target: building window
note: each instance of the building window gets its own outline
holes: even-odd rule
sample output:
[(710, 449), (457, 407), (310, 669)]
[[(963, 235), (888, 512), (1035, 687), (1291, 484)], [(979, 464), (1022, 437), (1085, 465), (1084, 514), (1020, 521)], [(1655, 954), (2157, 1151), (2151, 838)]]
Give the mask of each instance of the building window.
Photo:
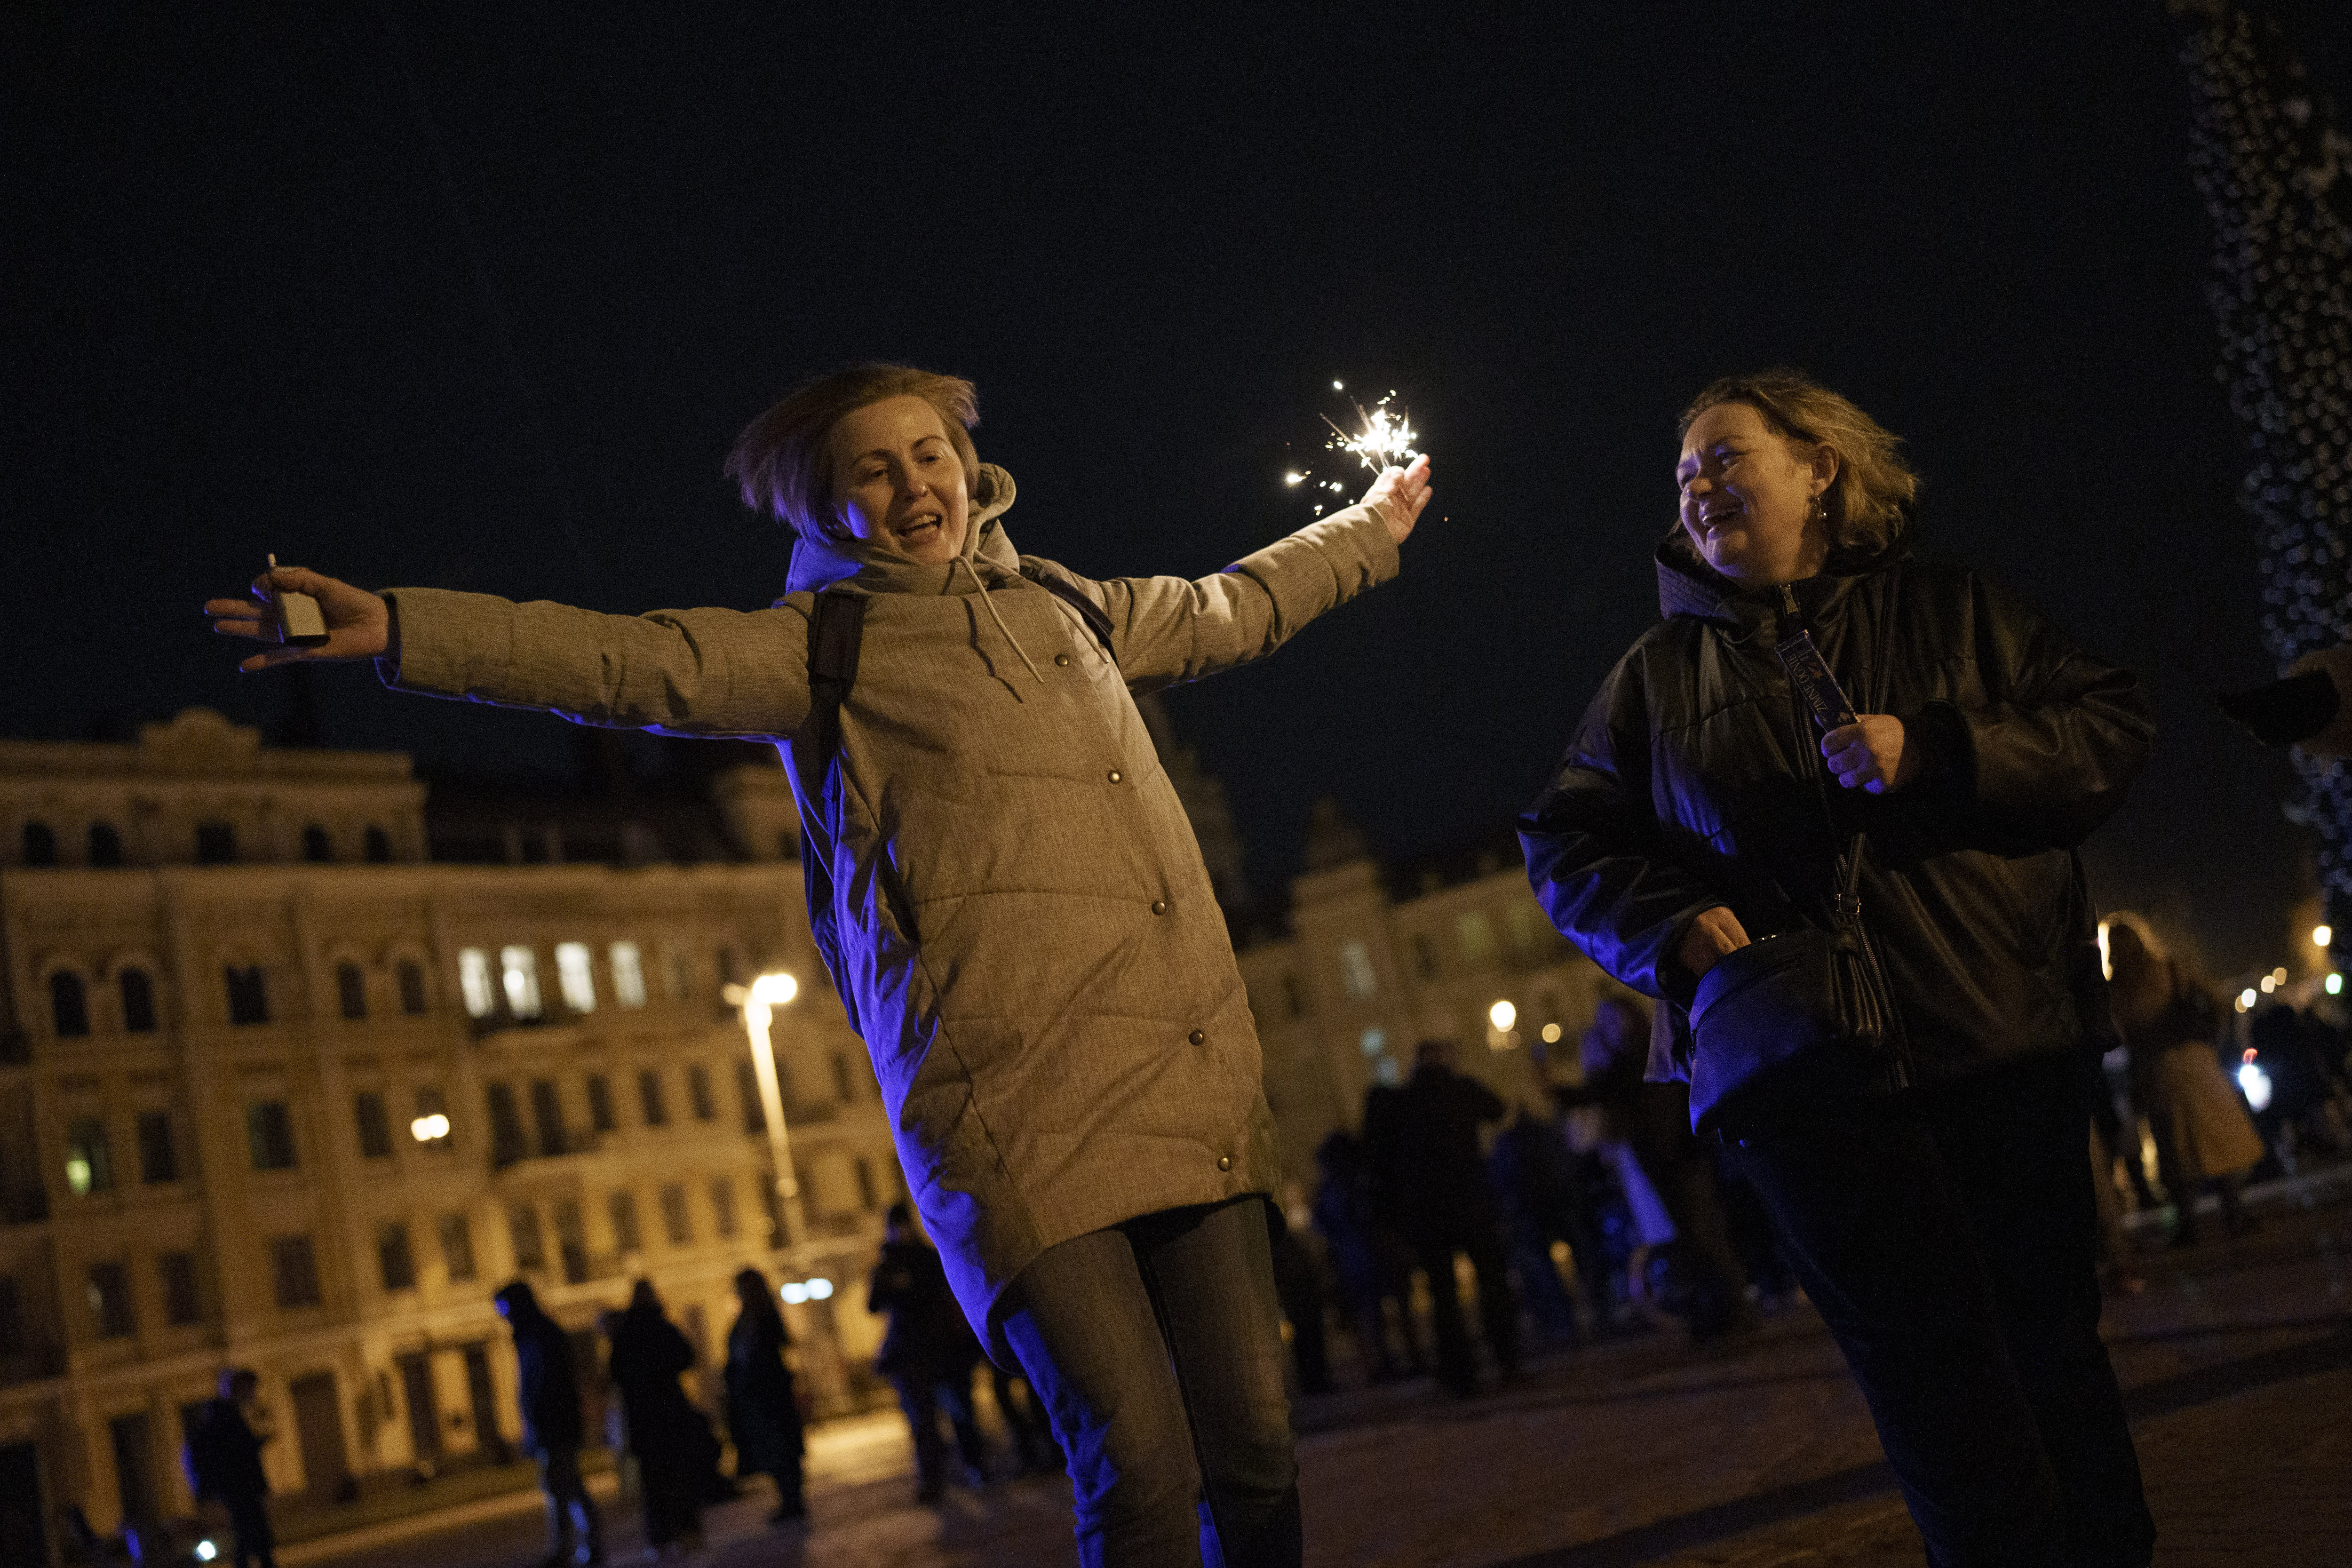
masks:
[(861, 1155), (855, 1158), (854, 1169), (861, 1208), (869, 1213), (880, 1206), (878, 1189), (871, 1162), (865, 1156)]
[(520, 1270), (541, 1270), (545, 1266), (544, 1240), (540, 1220), (535, 1206), (524, 1205), (513, 1206), (509, 1213), (509, 1236), (516, 1268)]
[(559, 943), (555, 950), (561, 992), (565, 1005), (576, 1014), (593, 1013), (596, 1002), (589, 949), (583, 942)]
[(619, 1005), (628, 1009), (645, 1006), (646, 999), (640, 952), (635, 942), (613, 942), (608, 951), (609, 963), (615, 998)]
[(17, 1356), (31, 1348), (26, 1331), (17, 1280), (13, 1275), (0, 1274), (0, 1358)]
[(231, 824), (216, 821), (198, 823), (195, 829), (197, 863), (209, 865), (232, 863), (236, 859), (235, 826)]
[(273, 1237), (269, 1242), (277, 1305), (283, 1310), (318, 1305), (322, 1298), (312, 1240), (307, 1234)]
[(537, 976), (535, 951), (527, 945), (509, 945), (502, 948), (500, 953), (503, 988), (509, 1013), (518, 1019), (534, 1018), (541, 1015), (541, 1003)]
[(528, 1151), (517, 1102), (510, 1085), (501, 1081), (492, 1081), (486, 1086), (486, 1097), (491, 1132), (491, 1155), (493, 1166), (502, 1168), (526, 1158)]
[(401, 960), (396, 967), (396, 984), (402, 1013), (406, 1016), (422, 1016), (429, 1010), (423, 967), (413, 960)]
[(717, 951), (717, 968), (722, 986), (743, 984), (739, 956), (736, 949), (730, 945), (722, 945)]
[(668, 1184), (660, 1188), (659, 1200), (667, 1238), (673, 1247), (683, 1247), (691, 1244), (692, 1235), (685, 1189), (681, 1184)]
[(1296, 1018), (1305, 1016), (1309, 1010), (1306, 992), (1297, 973), (1284, 973), (1281, 978), (1281, 986), (1287, 1017)]
[(357, 1093), (354, 1100), (354, 1110), (360, 1152), (363, 1158), (374, 1159), (389, 1158), (393, 1152), (392, 1132), (385, 1103), (380, 1093), (371, 1090)]
[(155, 1032), (158, 1023), (152, 977), (142, 969), (125, 968), (119, 972), (118, 985), (125, 1030), (133, 1033)]
[(586, 1090), (593, 1131), (599, 1133), (614, 1131), (616, 1122), (609, 1080), (604, 1074), (590, 1074), (586, 1080)]
[(86, 1037), (90, 1033), (86, 985), (80, 976), (69, 971), (58, 970), (48, 978), (54, 1033), (58, 1038)]
[(608, 1208), (617, 1251), (626, 1254), (642, 1251), (642, 1237), (638, 1213), (634, 1193), (626, 1190), (615, 1190), (609, 1194)]
[(1413, 934), (1412, 942), (1419, 973), (1425, 978), (1436, 978), (1439, 973), (1439, 959), (1435, 943), (1427, 932)]
[(87, 1269), (88, 1295), (95, 1321), (97, 1337), (103, 1339), (128, 1337), (136, 1333), (136, 1322), (127, 1268), (119, 1261), (91, 1263)]
[(163, 1290), (165, 1322), (177, 1327), (201, 1322), (203, 1312), (194, 1253), (182, 1250), (161, 1253), (157, 1261)]
[(720, 1238), (732, 1238), (737, 1235), (739, 1226), (736, 1189), (732, 1178), (724, 1175), (712, 1178), (709, 1191), (713, 1209), (716, 1233)]
[(582, 1284), (589, 1278), (589, 1258), (581, 1211), (576, 1202), (568, 1199), (558, 1201), (551, 1211), (562, 1278), (569, 1284)]
[(460, 1213), (442, 1215), (437, 1225), (439, 1241), (448, 1278), (452, 1282), (471, 1282), (478, 1275), (467, 1217)]
[(483, 949), (468, 948), (459, 952), (461, 992), (468, 1016), (479, 1019), (489, 1016), (497, 1009), (488, 958)]
[(327, 829), (321, 825), (314, 823), (304, 826), (301, 836), (303, 858), (310, 863), (331, 863), (333, 859), (332, 843)]
[(737, 1060), (738, 1090), (741, 1107), (744, 1131), (749, 1134), (762, 1134), (767, 1128), (755, 1065), (746, 1057)]
[(853, 1077), (846, 1053), (835, 1052), (830, 1058), (836, 1098), (845, 1104), (856, 1099)]
[(364, 1019), (367, 1015), (366, 987), (362, 970), (356, 963), (343, 962), (337, 964), (336, 982), (341, 1015), (346, 1020)]
[(408, 1228), (404, 1223), (390, 1222), (379, 1226), (377, 1238), (379, 1268), (383, 1289), (388, 1292), (414, 1289), (416, 1281)]
[(539, 1153), (543, 1157), (557, 1157), (568, 1152), (568, 1137), (557, 1085), (551, 1079), (535, 1079), (530, 1082), (529, 1090)]
[(136, 1123), (141, 1180), (143, 1184), (159, 1184), (176, 1181), (179, 1176), (171, 1113), (163, 1109), (139, 1112)]
[(370, 863), (383, 864), (392, 861), (392, 849), (389, 836), (382, 826), (370, 824), (363, 832), (363, 858)]
[(695, 1063), (687, 1067), (690, 1102), (695, 1119), (706, 1122), (717, 1121), (719, 1113), (708, 1068), (704, 1064)]
[(102, 1119), (87, 1116), (72, 1119), (67, 1129), (65, 1170), (69, 1191), (78, 1197), (113, 1190), (114, 1185), (108, 1133)]
[(37, 821), (28, 821), (24, 825), (21, 835), (22, 863), (28, 868), (53, 867), (58, 863), (58, 842), (55, 832), (47, 824)]
[(87, 857), (89, 865), (94, 868), (117, 868), (122, 865), (123, 859), (121, 840), (118, 830), (110, 824), (100, 822), (90, 825), (87, 837)]
[(668, 1120), (662, 1079), (657, 1069), (647, 1068), (639, 1070), (637, 1081), (644, 1122), (646, 1126), (657, 1128), (667, 1126)]
[(676, 947), (669, 947), (665, 953), (667, 983), (670, 997), (675, 1000), (685, 1000), (691, 996), (691, 967), (685, 951)]
[(297, 1165), (297, 1155), (289, 1109), (284, 1101), (271, 1100), (249, 1103), (247, 1112), (249, 1152), (255, 1171), (271, 1171), (291, 1169)]
[(1456, 926), (1458, 942), (1465, 959), (1475, 964), (1486, 962), (1494, 952), (1495, 944), (1492, 923), (1486, 913), (1481, 910), (1469, 910), (1457, 917)]
[(1358, 1001), (1369, 1001), (1375, 995), (1377, 987), (1375, 973), (1367, 946), (1363, 942), (1351, 940), (1342, 943), (1339, 951), (1339, 958), (1344, 989), (1350, 997)]
[(268, 1023), (269, 1015), (264, 969), (257, 965), (228, 966), (225, 971), (229, 1022), (234, 1025), (260, 1025)]
[(419, 1087), (415, 1093), (415, 1115), (411, 1128), (412, 1137), (427, 1150), (446, 1153), (453, 1152), (453, 1129), (448, 1117), (446, 1098), (437, 1087)]

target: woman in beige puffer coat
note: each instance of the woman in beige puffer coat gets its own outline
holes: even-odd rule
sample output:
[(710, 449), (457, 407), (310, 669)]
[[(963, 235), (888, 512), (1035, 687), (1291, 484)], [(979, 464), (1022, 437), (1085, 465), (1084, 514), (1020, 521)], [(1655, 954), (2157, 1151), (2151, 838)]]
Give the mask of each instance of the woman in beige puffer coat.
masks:
[[(282, 568), (257, 586), (317, 595), (331, 634), (323, 647), (277, 647), (245, 663), (376, 657), (388, 685), (434, 695), (551, 710), (583, 722), (808, 746), (810, 627), (820, 591), (865, 597), (855, 680), (840, 710), (837, 761), (800, 803), (833, 894), (811, 920), (838, 942), (836, 984), (873, 1056), (914, 1198), (968, 1316), (994, 1357), (1014, 1356), (1045, 1400), (1072, 1467), (1082, 1556), (1089, 1563), (1198, 1563), (1202, 1500), (1228, 1565), (1297, 1563), (1301, 1527), (1263, 1202), (1278, 1173), (1253, 1020), (1199, 850), (1129, 694), (1214, 673), (1271, 652), (1308, 620), (1388, 577), (1428, 495), (1426, 461), (1382, 473), (1363, 500), (1206, 578), (1087, 579), (1013, 550), (1001, 521), (1014, 495), (1009, 475), (979, 463), (966, 430), (977, 419), (970, 384), (898, 366), (865, 365), (812, 383), (754, 421), (729, 462), (749, 501), (798, 531), (786, 596), (767, 611), (687, 610), (629, 617), (423, 588), (370, 594), (313, 573)], [(206, 605), (224, 633), (272, 637), (266, 612), (226, 599)]]

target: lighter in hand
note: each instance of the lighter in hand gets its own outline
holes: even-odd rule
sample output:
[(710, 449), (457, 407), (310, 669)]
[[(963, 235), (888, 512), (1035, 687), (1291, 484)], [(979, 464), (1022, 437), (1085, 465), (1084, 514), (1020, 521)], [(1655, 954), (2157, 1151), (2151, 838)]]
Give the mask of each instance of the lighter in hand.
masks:
[[(322, 647), (330, 638), (318, 601), (313, 595), (293, 591), (280, 591), (272, 583), (268, 598), (281, 644), (308, 647)], [(273, 574), (278, 565), (273, 552), (268, 556), (268, 568)]]

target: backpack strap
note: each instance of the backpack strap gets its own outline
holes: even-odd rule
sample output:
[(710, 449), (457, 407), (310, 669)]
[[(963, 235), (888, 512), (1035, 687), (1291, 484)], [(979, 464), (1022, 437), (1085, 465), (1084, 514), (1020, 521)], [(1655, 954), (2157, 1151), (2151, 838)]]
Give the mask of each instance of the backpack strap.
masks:
[(1056, 574), (1024, 563), (1022, 575), (1053, 594), (1071, 607), (1094, 634), (1116, 667), (1117, 658), (1112, 641), (1115, 626), (1108, 614), (1073, 583)]
[(810, 622), (808, 654), (810, 710), (802, 738), (787, 743), (800, 807), (803, 879), (813, 940), (856, 1029), (857, 1022), (851, 996), (842, 984), (838, 932), (835, 927), (830, 845), (820, 847), (810, 826), (812, 815), (821, 807), (841, 744), (840, 711), (856, 681), (867, 595), (843, 592), (818, 593)]

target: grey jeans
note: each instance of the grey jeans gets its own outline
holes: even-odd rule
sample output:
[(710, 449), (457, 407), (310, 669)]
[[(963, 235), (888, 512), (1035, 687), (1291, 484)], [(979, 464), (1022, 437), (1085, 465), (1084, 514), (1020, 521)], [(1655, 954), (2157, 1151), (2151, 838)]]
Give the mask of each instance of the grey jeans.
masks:
[(1043, 1252), (1010, 1286), (1003, 1326), (1068, 1457), (1081, 1562), (1093, 1568), (1297, 1568), (1303, 1551), (1295, 1448), (1285, 1387), (1283, 1349), (1264, 1199), (1250, 1197), (1214, 1205), (1164, 1211), (1062, 1243)]

